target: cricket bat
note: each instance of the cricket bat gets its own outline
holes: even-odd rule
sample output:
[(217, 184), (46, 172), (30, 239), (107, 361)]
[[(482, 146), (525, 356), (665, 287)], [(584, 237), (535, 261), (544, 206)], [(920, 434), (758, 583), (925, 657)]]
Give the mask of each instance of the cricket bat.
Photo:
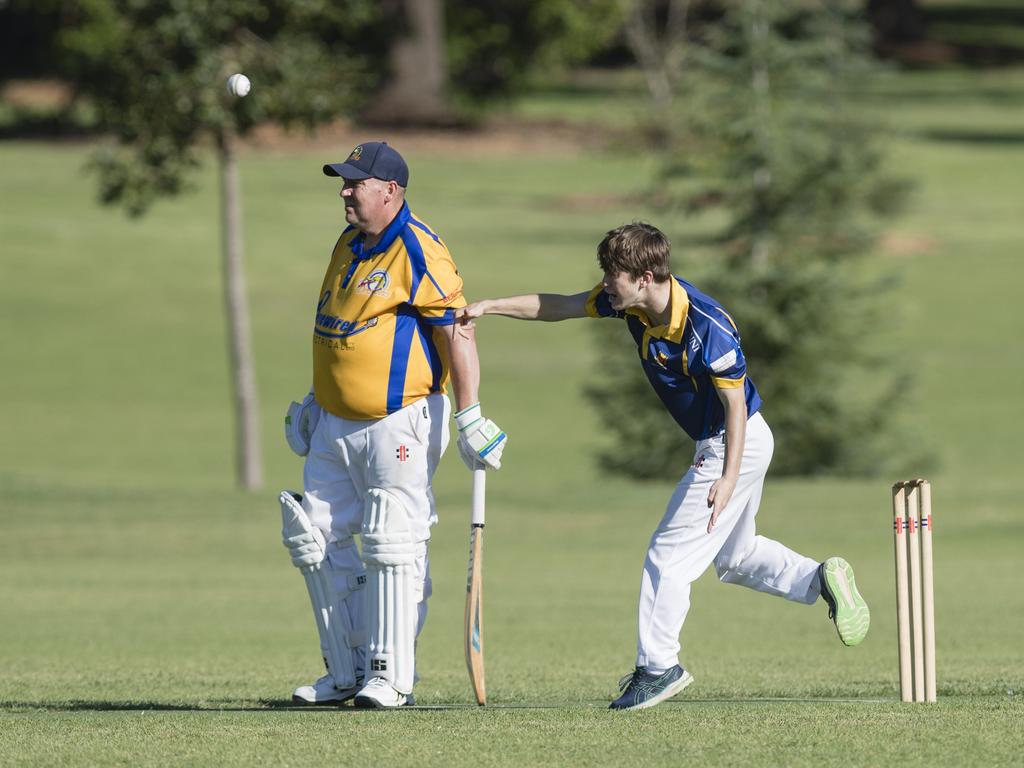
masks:
[(486, 473), (484, 469), (474, 469), (473, 474), (471, 526), (465, 617), (465, 648), (467, 668), (477, 703), (482, 706), (486, 704), (486, 695), (484, 669), (482, 619), (482, 571), (483, 535), (485, 512), (485, 495)]

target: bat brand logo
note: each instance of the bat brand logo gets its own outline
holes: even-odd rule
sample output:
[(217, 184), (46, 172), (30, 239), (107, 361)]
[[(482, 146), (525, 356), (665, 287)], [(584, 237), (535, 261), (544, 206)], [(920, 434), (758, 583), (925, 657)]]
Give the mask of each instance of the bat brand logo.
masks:
[(396, 450), (396, 457), (400, 462), (404, 462), (408, 460), (409, 456), (409, 452), (407, 446), (401, 444)]
[(700, 454), (694, 462), (693, 467), (695, 470), (699, 470), (705, 462), (705, 458), (704, 454)]
[(375, 658), (371, 660), (371, 671), (378, 672), (387, 672), (387, 659)]

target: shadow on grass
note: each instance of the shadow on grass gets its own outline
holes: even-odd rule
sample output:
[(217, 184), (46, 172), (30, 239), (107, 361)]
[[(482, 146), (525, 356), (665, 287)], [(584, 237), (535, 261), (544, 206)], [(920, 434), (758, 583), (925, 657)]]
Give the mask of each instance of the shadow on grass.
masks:
[(883, 698), (873, 697), (869, 698), (847, 697), (743, 697), (739, 698), (669, 699), (658, 706), (671, 705), (734, 704), (801, 704), (820, 705), (843, 704), (894, 704), (899, 702), (894, 698)]
[[(291, 700), (259, 700), (251, 704), (233, 702), (194, 704), (180, 704), (152, 701), (112, 701), (74, 700), (63, 702), (39, 702), (0, 700), (0, 711), (15, 712), (43, 711), (48, 712), (212, 712), (335, 712), (352, 714), (378, 712), (382, 710), (358, 709), (349, 704), (315, 706), (294, 704)], [(893, 699), (875, 698), (810, 697), (806, 698), (766, 697), (746, 697), (748, 698), (673, 699), (663, 702), (659, 706), (680, 706), (793, 703), (804, 704), (879, 704), (894, 703)], [(588, 702), (540, 703), (494, 703), (482, 707), (473, 703), (455, 703), (425, 704), (402, 708), (398, 711), (521, 710), (548, 710), (581, 708), (592, 709), (608, 709), (608, 701), (603, 699)]]
[(1010, 146), (1024, 143), (1024, 130), (1011, 130), (1007, 131), (993, 130), (932, 129), (921, 132), (917, 134), (928, 141), (947, 142), (1000, 146)]
[[(250, 704), (234, 702), (215, 702), (193, 704), (150, 701), (112, 701), (76, 700), (52, 702), (0, 700), (0, 711), (15, 712), (39, 711), (52, 712), (123, 712), (140, 711), (179, 712), (329, 712), (358, 713), (380, 711), (369, 709), (358, 709), (349, 704), (312, 706), (295, 704), (290, 699), (268, 700), (255, 701)], [(560, 709), (579, 705), (571, 704), (498, 704), (481, 707), (472, 703), (444, 703), (403, 707), (400, 711), (427, 711), (505, 709)]]
[(952, 69), (946, 71), (949, 79), (942, 79), (942, 73), (935, 73), (931, 80), (912, 79), (906, 77), (887, 80), (867, 93), (870, 98), (880, 101), (883, 105), (894, 102), (924, 105), (987, 104), (1009, 109), (1024, 104), (1024, 92), (1015, 85), (987, 84), (964, 74), (970, 70)]
[(193, 712), (243, 712), (308, 710), (317, 711), (340, 709), (345, 707), (333, 706), (312, 706), (295, 704), (289, 699), (279, 700), (258, 700), (250, 704), (227, 701), (189, 704), (152, 701), (115, 701), (79, 700), (43, 702), (0, 700), (0, 711), (26, 711), (37, 710), (53, 712), (75, 712), (170, 711)]

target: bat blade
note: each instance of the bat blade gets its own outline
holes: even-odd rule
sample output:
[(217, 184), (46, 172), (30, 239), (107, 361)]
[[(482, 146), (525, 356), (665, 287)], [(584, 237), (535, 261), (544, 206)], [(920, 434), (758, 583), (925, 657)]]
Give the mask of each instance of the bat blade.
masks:
[(473, 503), (466, 599), (465, 620), (465, 649), (467, 668), (477, 703), (482, 706), (486, 704), (482, 609), (483, 604), (482, 573), (484, 514), (484, 494), (485, 474), (483, 469), (474, 470), (473, 485)]

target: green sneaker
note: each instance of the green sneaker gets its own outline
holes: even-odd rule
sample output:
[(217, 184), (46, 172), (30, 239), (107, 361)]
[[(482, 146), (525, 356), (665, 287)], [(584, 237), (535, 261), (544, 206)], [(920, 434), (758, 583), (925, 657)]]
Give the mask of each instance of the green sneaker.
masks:
[(829, 617), (835, 624), (840, 639), (846, 646), (853, 646), (862, 642), (867, 634), (870, 623), (870, 612), (866, 603), (857, 590), (852, 567), (848, 562), (839, 557), (830, 557), (819, 566), (820, 594), (829, 606)]

